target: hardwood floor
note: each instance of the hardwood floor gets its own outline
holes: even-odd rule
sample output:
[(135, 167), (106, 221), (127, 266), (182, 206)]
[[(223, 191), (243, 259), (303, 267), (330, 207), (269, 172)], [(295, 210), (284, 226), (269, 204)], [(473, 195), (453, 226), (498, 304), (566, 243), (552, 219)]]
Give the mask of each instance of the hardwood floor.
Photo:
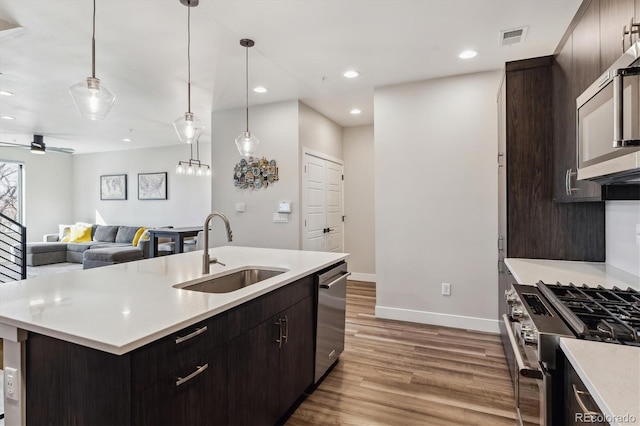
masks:
[(498, 335), (427, 325), (378, 319), (374, 317), (375, 297), (375, 284), (349, 281), (347, 289), (347, 308), (345, 350), (338, 364), (313, 393), (307, 397), (289, 419), (287, 425), (484, 425), (513, 425), (515, 421), (515, 404), (512, 384), (500, 340)]

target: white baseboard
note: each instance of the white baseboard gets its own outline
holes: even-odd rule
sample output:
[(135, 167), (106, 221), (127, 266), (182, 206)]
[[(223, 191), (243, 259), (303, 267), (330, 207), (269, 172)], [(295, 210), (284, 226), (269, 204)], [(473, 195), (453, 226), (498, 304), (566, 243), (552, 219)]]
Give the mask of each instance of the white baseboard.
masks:
[(376, 281), (376, 275), (374, 274), (352, 272), (350, 277), (348, 278), (351, 280), (369, 282), (375, 283)]
[(396, 320), (449, 327), (494, 333), (499, 333), (499, 321), (481, 318), (456, 315), (423, 311), (395, 308), (375, 305), (375, 316), (379, 318)]

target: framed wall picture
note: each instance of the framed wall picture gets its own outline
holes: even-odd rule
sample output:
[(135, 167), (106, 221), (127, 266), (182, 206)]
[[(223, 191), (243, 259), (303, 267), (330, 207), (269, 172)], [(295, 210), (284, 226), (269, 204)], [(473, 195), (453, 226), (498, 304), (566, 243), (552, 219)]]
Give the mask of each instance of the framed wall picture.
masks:
[(138, 200), (167, 200), (167, 172), (160, 172), (156, 173), (138, 173)]
[(118, 175), (104, 175), (100, 176), (100, 200), (127, 200), (127, 174), (120, 174)]

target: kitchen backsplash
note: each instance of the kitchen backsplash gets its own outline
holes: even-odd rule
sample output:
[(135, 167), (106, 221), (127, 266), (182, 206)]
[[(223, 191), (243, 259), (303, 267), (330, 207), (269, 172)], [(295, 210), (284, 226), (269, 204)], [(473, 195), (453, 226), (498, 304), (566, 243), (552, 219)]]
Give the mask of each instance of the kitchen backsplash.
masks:
[(636, 238), (637, 228), (635, 227), (640, 226), (640, 201), (607, 201), (605, 206), (606, 258), (606, 263), (626, 271), (640, 277), (640, 244)]

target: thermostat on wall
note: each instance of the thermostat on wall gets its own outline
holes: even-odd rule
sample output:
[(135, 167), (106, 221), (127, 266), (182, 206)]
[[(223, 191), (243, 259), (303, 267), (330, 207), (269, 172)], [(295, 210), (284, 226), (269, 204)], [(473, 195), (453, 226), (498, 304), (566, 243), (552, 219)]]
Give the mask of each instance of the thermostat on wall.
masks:
[(280, 203), (279, 201), (278, 212), (281, 213), (291, 213), (291, 202), (287, 201), (281, 201)]

